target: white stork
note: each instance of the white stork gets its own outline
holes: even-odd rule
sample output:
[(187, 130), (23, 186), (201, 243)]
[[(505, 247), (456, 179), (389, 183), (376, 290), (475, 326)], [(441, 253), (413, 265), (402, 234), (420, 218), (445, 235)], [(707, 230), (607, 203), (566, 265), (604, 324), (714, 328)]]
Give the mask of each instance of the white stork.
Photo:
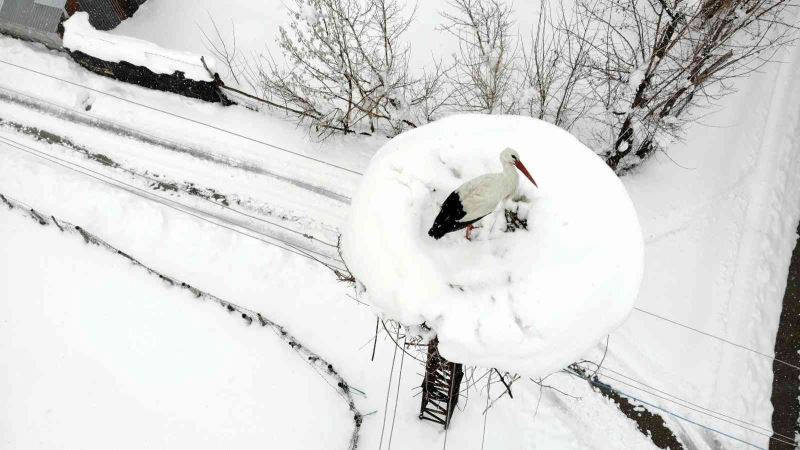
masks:
[(471, 240), (471, 232), (474, 227), (473, 224), (494, 211), (499, 203), (515, 194), (518, 186), (517, 168), (538, 188), (537, 184), (521, 161), (517, 152), (511, 148), (507, 148), (499, 155), (504, 172), (485, 174), (467, 181), (449, 195), (444, 202), (432, 226), (428, 232), (429, 236), (438, 239), (451, 232), (466, 228), (466, 239)]

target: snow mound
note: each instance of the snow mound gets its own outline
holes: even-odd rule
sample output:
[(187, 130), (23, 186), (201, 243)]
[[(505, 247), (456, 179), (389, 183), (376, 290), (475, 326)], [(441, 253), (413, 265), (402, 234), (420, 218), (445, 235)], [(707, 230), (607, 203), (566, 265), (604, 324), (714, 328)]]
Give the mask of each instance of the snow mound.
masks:
[[(77, 12), (63, 23), (64, 27), (63, 45), (67, 49), (80, 52), (110, 62), (118, 62), (125, 61), (134, 65), (146, 67), (155, 73), (171, 75), (178, 71), (183, 73), (186, 78), (202, 81), (214, 81), (201, 63), (201, 55), (197, 54), (165, 49), (151, 42), (129, 37), (117, 35), (94, 29), (90, 23), (88, 12)], [(209, 68), (213, 73), (216, 64), (215, 60), (208, 56), (203, 56)]]
[[(381, 313), (410, 326), (425, 322), (438, 334), (441, 354), (449, 360), (472, 365), (495, 367), (532, 376), (542, 376), (568, 365), (628, 317), (637, 295), (643, 271), (643, 243), (636, 213), (621, 182), (594, 153), (567, 132), (534, 118), (512, 116), (458, 115), (446, 118), (396, 137), (383, 146), (374, 157), (355, 196), (343, 240), (343, 255), (370, 303)], [(538, 184), (539, 190), (521, 175), (517, 196), (478, 223), (471, 242), (465, 239), (463, 231), (452, 233), (437, 241), (426, 235), (444, 199), (464, 181), (485, 173), (502, 171), (498, 155), (506, 146), (516, 150)], [(508, 227), (505, 210), (515, 211), (528, 229)]]

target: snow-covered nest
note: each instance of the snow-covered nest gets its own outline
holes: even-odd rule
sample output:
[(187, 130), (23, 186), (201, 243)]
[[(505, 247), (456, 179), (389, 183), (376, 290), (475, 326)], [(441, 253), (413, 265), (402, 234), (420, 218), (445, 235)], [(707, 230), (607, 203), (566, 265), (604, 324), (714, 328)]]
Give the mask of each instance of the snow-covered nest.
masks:
[[(197, 54), (166, 49), (150, 42), (134, 38), (116, 35), (94, 29), (90, 23), (88, 12), (77, 12), (64, 22), (64, 31), (63, 44), (65, 48), (74, 51), (79, 51), (88, 55), (110, 62), (118, 62), (125, 61), (134, 65), (146, 67), (155, 73), (172, 75), (176, 72), (182, 72), (186, 78), (202, 81), (213, 81), (201, 62), (201, 55)], [(208, 56), (203, 56), (209, 68), (213, 73), (215, 67), (215, 60)]]
[[(444, 119), (395, 137), (376, 154), (353, 201), (350, 219), (343, 238), (343, 256), (371, 302), (380, 312), (407, 325), (428, 324), (439, 336), (441, 353), (449, 360), (487, 367), (496, 367), (533, 376), (545, 375), (572, 362), (626, 318), (638, 293), (643, 267), (643, 243), (636, 213), (621, 182), (600, 158), (565, 131), (536, 119), (513, 116), (460, 115)], [(501, 171), (499, 154), (505, 147), (515, 148), (539, 185), (539, 190), (521, 176), (517, 197), (480, 222), (471, 242), (466, 240), (463, 232), (454, 232), (437, 241), (426, 235), (445, 197), (466, 180), (485, 173)], [(507, 230), (505, 208), (527, 221), (527, 229)]]

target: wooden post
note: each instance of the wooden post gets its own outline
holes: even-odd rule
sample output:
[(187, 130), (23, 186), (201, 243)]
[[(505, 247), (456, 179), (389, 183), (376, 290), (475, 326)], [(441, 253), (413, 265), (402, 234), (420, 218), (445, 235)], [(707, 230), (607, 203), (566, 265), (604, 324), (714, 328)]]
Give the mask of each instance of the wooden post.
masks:
[(419, 418), (441, 424), (447, 429), (458, 402), (460, 391), (461, 382), (463, 378), (463, 364), (450, 362), (440, 355), (438, 349), (438, 338), (434, 338), (429, 342), (425, 374), (422, 386), (422, 398)]

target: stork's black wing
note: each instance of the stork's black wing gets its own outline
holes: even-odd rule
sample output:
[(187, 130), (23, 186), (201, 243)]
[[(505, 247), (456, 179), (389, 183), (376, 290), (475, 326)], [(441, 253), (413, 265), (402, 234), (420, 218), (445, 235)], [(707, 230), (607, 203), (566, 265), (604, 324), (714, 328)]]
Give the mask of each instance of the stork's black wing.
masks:
[(457, 191), (453, 191), (445, 200), (442, 205), (441, 209), (428, 233), (432, 238), (439, 239), (448, 233), (462, 229), (475, 222), (481, 219), (480, 218), (471, 221), (459, 222), (466, 214)]

